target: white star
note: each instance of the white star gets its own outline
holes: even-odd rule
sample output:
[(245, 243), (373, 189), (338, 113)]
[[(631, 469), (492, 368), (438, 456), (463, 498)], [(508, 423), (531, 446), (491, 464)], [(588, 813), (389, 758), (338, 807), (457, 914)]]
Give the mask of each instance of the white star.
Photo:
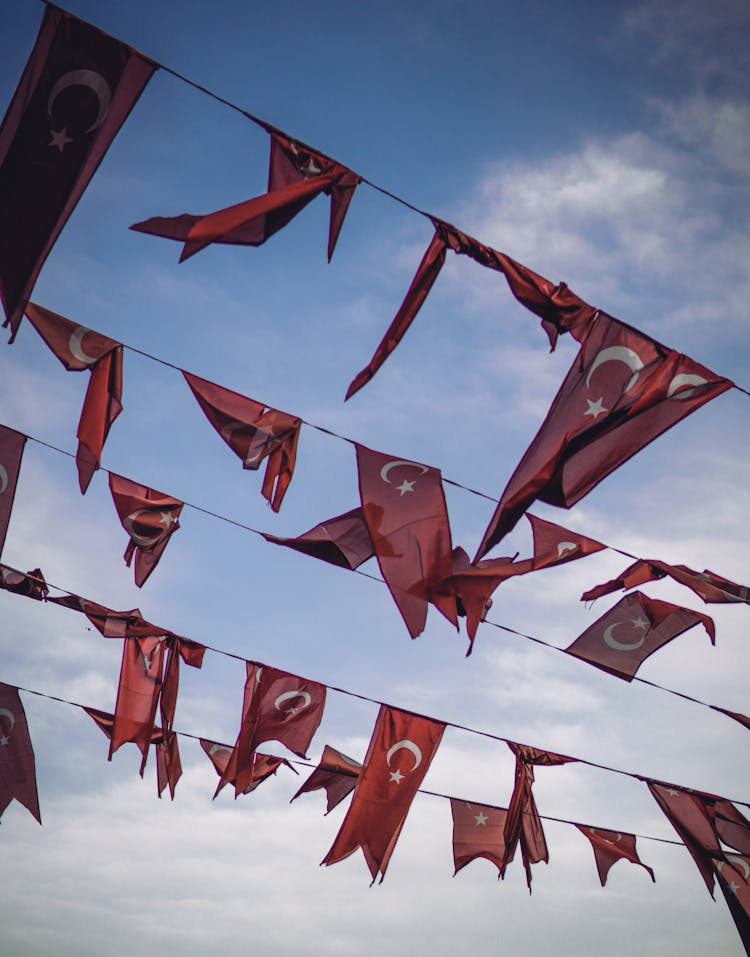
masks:
[(174, 517), (171, 512), (165, 511), (161, 511), (160, 516), (159, 523), (164, 525), (168, 529), (175, 521)]
[(588, 410), (584, 413), (584, 417), (591, 416), (596, 420), (599, 415), (606, 414), (609, 410), (603, 406), (603, 396), (600, 397), (594, 402), (587, 398)]
[(66, 145), (74, 141), (73, 139), (67, 136), (67, 129), (65, 128), (59, 131), (54, 131), (50, 130), (50, 134), (52, 138), (48, 146), (51, 147), (55, 147), (62, 153)]
[(486, 826), (486, 822), (488, 818), (481, 812), (475, 816), (476, 826)]
[(679, 792), (673, 789), (667, 789), (667, 794), (671, 797), (675, 797), (679, 795)]
[(0, 746), (7, 746), (9, 742), (9, 738), (7, 736), (3, 736), (1, 737), (0, 738)]
[(395, 782), (395, 783), (399, 784), (404, 777), (398, 769), (395, 771), (390, 773), (390, 778), (391, 782)]
[(414, 481), (411, 482), (405, 479), (404, 480), (401, 485), (396, 487), (396, 490), (399, 491), (401, 496), (407, 492), (413, 492), (415, 483)]
[(301, 170), (306, 177), (311, 177), (320, 174), (322, 170), (315, 163), (312, 157), (311, 157), (308, 162), (307, 166), (302, 168)]
[(631, 621), (634, 627), (640, 630), (649, 630), (649, 622), (639, 615), (639, 617)]
[(733, 882), (732, 881), (729, 885), (729, 890), (736, 896), (738, 893), (739, 889), (739, 885)]

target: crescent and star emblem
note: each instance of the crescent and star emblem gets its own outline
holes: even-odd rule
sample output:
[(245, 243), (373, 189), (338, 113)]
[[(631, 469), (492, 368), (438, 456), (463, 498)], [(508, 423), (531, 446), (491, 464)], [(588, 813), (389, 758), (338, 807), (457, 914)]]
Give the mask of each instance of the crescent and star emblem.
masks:
[(9, 479), (7, 471), (1, 464), (0, 466), (0, 494), (4, 493), (7, 488), (9, 483)]
[[(633, 350), (626, 346), (616, 345), (601, 349), (596, 355), (586, 375), (586, 386), (590, 387), (591, 378), (598, 367), (608, 362), (620, 362), (627, 366), (632, 374), (624, 390), (625, 393), (629, 392), (635, 385), (644, 366), (640, 356)], [(583, 417), (591, 416), (596, 421), (600, 415), (606, 415), (610, 410), (603, 405), (604, 397), (603, 395), (594, 401), (587, 399), (587, 410), (583, 413)]]
[[(220, 435), (231, 445), (232, 437), (234, 432), (243, 429), (255, 429), (244, 461), (245, 465), (250, 466), (256, 465), (269, 450), (268, 446), (274, 440), (278, 438), (270, 429), (263, 429), (235, 420), (220, 429)], [(256, 440), (261, 440), (259, 447)], [(252, 449), (255, 444), (255, 450)]]
[[(391, 759), (396, 752), (402, 749), (405, 749), (411, 752), (414, 758), (414, 764), (411, 770), (415, 770), (422, 763), (422, 753), (418, 746), (412, 741), (408, 739), (404, 739), (391, 746), (386, 755), (386, 761), (389, 767), (391, 766)], [(404, 776), (398, 768), (396, 771), (390, 773), (390, 778), (391, 782), (400, 783)]]
[[(739, 866), (743, 873), (745, 882), (747, 882), (750, 877), (750, 866), (747, 861), (737, 855), (727, 854), (727, 861), (734, 867)], [(717, 868), (722, 875), (723, 876), (724, 861), (719, 861), (717, 864)]]
[(153, 515), (152, 509), (142, 508), (134, 511), (123, 520), (123, 525), (133, 541), (138, 545), (145, 548), (156, 545), (161, 539), (166, 531), (175, 521), (173, 515), (167, 511), (161, 511), (159, 521), (165, 527), (157, 530), (153, 535), (145, 536), (137, 533), (134, 529), (134, 524), (139, 520), (141, 515)]
[(602, 634), (602, 638), (607, 645), (614, 650), (622, 652), (627, 652), (635, 650), (639, 648), (644, 644), (649, 628), (648, 622), (644, 618), (640, 617), (631, 621), (633, 627), (645, 632), (637, 641), (629, 643), (621, 642), (615, 638), (613, 632), (620, 625), (626, 623), (621, 621), (615, 622), (607, 627)]
[(578, 547), (577, 543), (566, 541), (562, 542), (559, 542), (557, 546), (558, 556), (558, 560), (562, 559), (565, 555), (570, 554), (576, 551)]
[[(380, 471), (380, 476), (383, 481), (388, 484), (392, 484), (389, 478), (389, 474), (392, 469), (399, 466), (409, 466), (420, 470), (420, 477), (430, 470), (427, 467), (411, 461), (401, 460), (391, 460), (382, 467)], [(400, 486), (395, 487), (402, 497), (406, 492), (413, 492), (416, 479), (412, 481), (404, 480)]]
[(0, 708), (0, 716), (6, 716), (10, 723), (7, 734), (0, 735), (0, 746), (7, 746), (9, 742), (9, 737), (15, 723), (15, 715), (8, 709), (4, 708)]
[(600, 840), (611, 845), (619, 843), (623, 836), (621, 832), (616, 832), (616, 836), (613, 841), (600, 835), (596, 828), (589, 827), (588, 829), (589, 833), (595, 836), (598, 836)]
[[(310, 706), (312, 700), (310, 694), (306, 691), (299, 689), (282, 693), (275, 699), (274, 704), (275, 708), (287, 714), (294, 715), (303, 708)], [(303, 700), (302, 705), (285, 708), (281, 706), (286, 702), (298, 698)]]
[(218, 751), (223, 751), (231, 754), (232, 749), (224, 745), (218, 744), (213, 744), (209, 750), (209, 756), (214, 756)]
[(82, 326), (78, 326), (70, 336), (68, 345), (71, 355), (80, 362), (88, 366), (95, 364), (98, 360), (97, 358), (89, 355), (85, 352), (82, 345), (82, 341), (85, 335), (92, 330)]
[[(108, 83), (102, 75), (94, 71), (85, 69), (80, 69), (67, 72), (56, 81), (50, 92), (47, 105), (48, 115), (51, 117), (57, 99), (64, 90), (74, 86), (81, 86), (90, 89), (96, 98), (97, 102), (97, 114), (92, 124), (84, 130), (82, 135), (90, 133), (102, 125), (104, 121), (111, 102), (111, 90)], [(66, 145), (74, 141), (67, 134), (67, 126), (59, 130), (50, 130), (51, 140), (48, 146), (57, 148), (62, 153)]]
[(682, 400), (686, 399), (693, 395), (697, 387), (707, 384), (707, 380), (699, 375), (682, 373), (675, 376), (671, 381), (668, 387), (667, 394), (667, 398)]

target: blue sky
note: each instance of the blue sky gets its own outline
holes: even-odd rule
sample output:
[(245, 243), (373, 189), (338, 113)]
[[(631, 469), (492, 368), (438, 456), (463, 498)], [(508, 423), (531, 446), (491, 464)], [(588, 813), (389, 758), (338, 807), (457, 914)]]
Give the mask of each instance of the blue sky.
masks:
[[(748, 387), (748, 186), (747, 7), (740, 3), (586, 4), (454, 2), (348, 5), (131, 2), (126, 6), (88, 1), (72, 11), (340, 160), (370, 180), (451, 221), (636, 327)], [(538, 426), (576, 352), (567, 337), (552, 356), (536, 319), (514, 302), (501, 276), (451, 256), (412, 330), (372, 383), (344, 406), (343, 395), (393, 317), (432, 233), (429, 223), (363, 185), (354, 197), (332, 265), (325, 264), (328, 204), (319, 199), (261, 249), (211, 247), (180, 266), (177, 244), (128, 231), (128, 225), (154, 215), (212, 211), (265, 190), (268, 144), (262, 130), (164, 72), (145, 91), (49, 257), (32, 298), (50, 309), (217, 382), (396, 456), (438, 465), (446, 477), (498, 496)], [(550, 865), (536, 865), (531, 899), (518, 861), (500, 885), (489, 863), (476, 861), (453, 881), (449, 802), (418, 796), (382, 886), (373, 889), (361, 855), (322, 871), (318, 866), (341, 824), (343, 806), (325, 819), (320, 794), (287, 803), (301, 781), (285, 771), (236, 803), (226, 791), (212, 804), (215, 774), (197, 744), (181, 741), (184, 774), (174, 803), (156, 800), (152, 763), (141, 782), (135, 749), (126, 745), (108, 765), (103, 735), (77, 710), (25, 695), (37, 761), (43, 829), (18, 805), (2, 816), (7, 880), (0, 916), (13, 955), (204, 954), (208, 951), (348, 954), (550, 953), (739, 954), (742, 948), (723, 902), (712, 903), (686, 850), (639, 840), (640, 855), (657, 872), (654, 886), (640, 869), (618, 864), (601, 890), (590, 847), (572, 827), (549, 823)], [(121, 558), (126, 543), (102, 473), (81, 498), (71, 460), (29, 442), (3, 560), (23, 569), (40, 565), (51, 582), (117, 609), (139, 606), (146, 617), (199, 641), (413, 710), (545, 748), (749, 800), (745, 730), (728, 719), (639, 685), (630, 685), (485, 624), (467, 660), (464, 640), (432, 611), (425, 634), (411, 643), (385, 587), (287, 551), (188, 508), (158, 568), (140, 592)], [(539, 506), (536, 513), (635, 554), (710, 569), (747, 584), (748, 398), (733, 391), (705, 407), (622, 467), (569, 512)], [(294, 480), (278, 516), (265, 507), (258, 475), (243, 470), (206, 422), (178, 374), (126, 351), (123, 411), (104, 449), (105, 467), (256, 528), (290, 536), (357, 505), (356, 464), (351, 446), (304, 428)], [(2, 593), (3, 680), (112, 711), (121, 652), (71, 613)], [(669, 583), (654, 583), (646, 593), (710, 613), (717, 620), (717, 648), (697, 629), (647, 660), (642, 676), (746, 714), (747, 607), (710, 606)], [(85, 377), (66, 373), (26, 322), (13, 347), (0, 347), (0, 422), (72, 451)], [(614, 601), (583, 607), (580, 592), (620, 571), (628, 560), (608, 552), (506, 584), (496, 593), (491, 619), (565, 647)], [(673, 837), (644, 784), (578, 765), (539, 770), (535, 791), (541, 813), (654, 836)], [(450, 729), (424, 786), (488, 804), (506, 805), (512, 788), (512, 759), (506, 746)], [(225, 742), (236, 737), (244, 676), (241, 664), (209, 653), (201, 672), (184, 669), (175, 727)], [(377, 707), (333, 693), (310, 754), (316, 759), (326, 742), (361, 760)], [(8, 103), (35, 37), (43, 5), (12, 0), (0, 39), (0, 101)], [(491, 503), (447, 487), (454, 541), (473, 553), (492, 512)], [(529, 554), (531, 539), (524, 521), (495, 552)]]

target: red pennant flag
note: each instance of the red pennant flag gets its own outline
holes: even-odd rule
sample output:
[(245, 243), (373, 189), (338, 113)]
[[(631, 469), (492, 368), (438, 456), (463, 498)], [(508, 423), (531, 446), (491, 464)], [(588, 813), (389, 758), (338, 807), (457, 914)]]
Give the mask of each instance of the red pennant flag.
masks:
[(565, 651), (570, 654), (627, 681), (632, 680), (643, 661), (660, 648), (697, 624), (703, 624), (711, 641), (715, 645), (715, 629), (713, 620), (708, 616), (680, 606), (650, 598), (637, 591), (625, 597), (581, 634)]
[(722, 577), (707, 570), (700, 573), (691, 569), (684, 565), (672, 565), (656, 560), (638, 560), (627, 568), (616, 578), (590, 589), (581, 596), (582, 601), (592, 601), (602, 596), (618, 590), (627, 590), (647, 582), (661, 579), (667, 576), (689, 588), (707, 603), (743, 603), (750, 604), (750, 589)]
[(327, 814), (355, 789), (362, 765), (326, 744), (319, 764), (291, 799), (290, 803), (302, 794), (325, 788), (327, 798)]
[(622, 859), (627, 860), (642, 867), (650, 874), (652, 881), (655, 881), (653, 869), (642, 862), (639, 857), (636, 848), (636, 836), (632, 834), (591, 827), (586, 825), (576, 824), (577, 829), (589, 839), (593, 850), (601, 887), (605, 886), (608, 873), (613, 864)]
[[(241, 793), (248, 794), (255, 790), (260, 784), (276, 772), (281, 765), (285, 765), (297, 775), (296, 769), (284, 758), (274, 757), (256, 752), (252, 757), (250, 773), (248, 782)], [(199, 738), (201, 746), (211, 761), (218, 775), (223, 780), (231, 759), (233, 750), (231, 746)], [(236, 784), (235, 778), (228, 778), (225, 783)]]
[(242, 460), (244, 469), (257, 470), (266, 457), (268, 461), (261, 491), (274, 511), (278, 512), (294, 472), (301, 420), (208, 381), (183, 371), (185, 379), (208, 420), (226, 443)]
[(149, 746), (152, 740), (156, 713), (162, 681), (165, 636), (144, 638), (124, 638), (123, 643), (123, 654), (112, 729), (110, 738), (109, 761), (123, 743), (134, 742), (142, 753), (141, 776), (145, 768)]
[(539, 569), (572, 561), (590, 555), (606, 548), (603, 544), (565, 528), (527, 513), (526, 517), (531, 525), (534, 544), (534, 568)]
[(171, 732), (174, 719), (179, 683), (180, 660), (184, 661), (188, 666), (201, 669), (206, 647), (194, 641), (171, 634), (166, 637), (167, 653), (160, 699), (160, 713), (163, 726), (166, 733)]
[(747, 716), (741, 713), (734, 712), (720, 707), (711, 705), (710, 707), (714, 710), (720, 712), (733, 719), (747, 728), (750, 729), (750, 717)]
[(252, 757), (259, 744), (276, 739), (299, 757), (305, 758), (307, 749), (321, 721), (325, 704), (326, 686), (277, 669), (248, 662), (240, 730), (229, 762), (215, 793), (214, 798), (227, 783), (233, 782), (235, 786), (235, 797), (244, 792), (252, 777)]
[(129, 567), (135, 554), (135, 582), (138, 587), (142, 587), (158, 563), (172, 535), (180, 526), (178, 519), (184, 503), (179, 500), (110, 472), (109, 484), (114, 503), (123, 527), (131, 538), (123, 557)]
[(13, 341), (37, 276), (67, 220), (156, 67), (127, 46), (61, 10), (48, 6), (34, 47), (0, 129), (0, 209), (4, 210), (0, 227), (0, 294)]
[(79, 475), (79, 483), (82, 493), (86, 491), (95, 471), (99, 469), (102, 451), (111, 426), (122, 410), (122, 376), (123, 348), (121, 344), (95, 331), (79, 325), (64, 317), (29, 302), (26, 308), (26, 315), (41, 337), (67, 370), (72, 371), (89, 370), (91, 374), (78, 427), (79, 446), (76, 458)]
[(714, 397), (729, 389), (733, 384), (690, 359), (664, 347), (638, 331), (601, 313), (585, 336), (582, 347), (553, 402), (545, 420), (506, 487), (480, 545), (477, 557), (482, 557), (513, 528), (522, 514), (536, 500), (567, 508), (579, 501), (598, 483), (647, 444)]
[(504, 829), (507, 817), (507, 809), (472, 803), (450, 798), (453, 821), (453, 840), (454, 876), (469, 863), (478, 858), (485, 858), (496, 866), (499, 872), (503, 869), (505, 856)]
[(285, 546), (334, 565), (354, 570), (374, 555), (374, 549), (366, 526), (361, 508), (356, 508), (321, 523), (296, 538), (285, 538), (262, 532), (263, 537), (270, 543)]
[(18, 572), (8, 566), (0, 564), (0, 589), (7, 590), (37, 600), (46, 600), (49, 590), (41, 570), (36, 568), (25, 573)]
[(736, 926), (746, 953), (750, 956), (750, 857), (743, 855), (726, 854), (726, 861), (719, 861), (715, 863), (715, 871), (719, 884)]
[(444, 733), (445, 725), (437, 721), (381, 705), (362, 770), (349, 808), (331, 848), (321, 863), (331, 865), (346, 858), (361, 847), (374, 883), (379, 871), (382, 880), (414, 797), (429, 767)]
[(181, 241), (185, 244), (179, 261), (183, 261), (213, 242), (255, 246), (260, 245), (281, 229), (315, 198), (322, 193), (331, 194), (331, 210), (328, 247), (328, 261), (332, 258), (338, 236), (355, 189), (361, 179), (350, 170), (302, 143), (291, 139), (275, 128), (268, 127), (271, 143), (268, 193), (207, 215), (182, 214), (176, 217), (155, 217), (130, 227), (138, 231)]
[[(452, 572), (451, 535), (440, 470), (410, 461), (400, 460), (357, 444), (356, 448), (362, 511), (381, 571), (412, 638), (416, 638), (424, 629), (427, 615), (427, 604)], [(457, 626), (455, 607), (446, 616)]]
[(34, 753), (24, 709), (17, 688), (0, 682), (0, 817), (12, 800), (16, 799), (41, 823), (37, 789)]
[(0, 425), (0, 555), (2, 552), (10, 520), (23, 453), (26, 440), (26, 436), (4, 426)]

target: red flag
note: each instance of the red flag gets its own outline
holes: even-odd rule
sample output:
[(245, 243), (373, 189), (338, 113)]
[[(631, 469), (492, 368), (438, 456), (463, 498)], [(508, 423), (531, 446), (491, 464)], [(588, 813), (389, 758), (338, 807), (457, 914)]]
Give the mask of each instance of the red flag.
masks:
[(171, 732), (173, 724), (179, 684), (180, 660), (184, 661), (188, 666), (201, 669), (206, 647), (200, 643), (168, 633), (166, 641), (167, 653), (160, 699), (160, 715), (165, 732)]
[(414, 797), (429, 767), (444, 733), (445, 725), (437, 721), (381, 705), (362, 770), (349, 808), (331, 848), (321, 863), (331, 865), (349, 856), (361, 846), (374, 883), (379, 871), (382, 880)]
[(504, 828), (507, 816), (507, 809), (477, 804), (450, 798), (453, 821), (453, 840), (454, 876), (469, 863), (478, 858), (484, 858), (494, 864), (500, 872), (504, 866), (505, 852)]
[(713, 620), (707, 615), (666, 602), (650, 598), (637, 591), (625, 597), (581, 634), (565, 651), (570, 654), (627, 681), (632, 680), (643, 661), (660, 648), (697, 624), (703, 624), (711, 641), (715, 645), (715, 630)]
[(152, 737), (159, 696), (161, 692), (165, 636), (144, 638), (124, 638), (123, 643), (123, 653), (112, 730), (110, 739), (109, 760), (122, 744), (133, 741), (142, 753), (141, 775), (143, 774)]
[(536, 500), (567, 508), (579, 501), (599, 482), (646, 445), (706, 402), (730, 388), (733, 384), (690, 359), (664, 347), (638, 331), (601, 313), (583, 339), (582, 347), (553, 402), (545, 420), (508, 483), (478, 549), (477, 557), (482, 557), (513, 528), (524, 511)]
[(726, 861), (718, 861), (715, 865), (715, 872), (721, 889), (730, 911), (747, 954), (750, 955), (750, 857), (743, 855), (726, 854)]
[(99, 469), (103, 446), (111, 426), (122, 410), (122, 379), (123, 347), (118, 342), (30, 302), (26, 308), (26, 315), (41, 337), (67, 370), (72, 371), (90, 370), (91, 374), (77, 431), (79, 445), (76, 459), (79, 475), (79, 483), (82, 493), (86, 491), (95, 471)]
[(269, 458), (261, 490), (274, 511), (278, 512), (294, 472), (301, 419), (271, 408), (242, 395), (183, 371), (185, 379), (208, 420), (227, 444), (242, 460), (244, 469), (257, 470), (264, 459)]
[(0, 129), (0, 209), (4, 210), (0, 227), (0, 294), (13, 341), (34, 283), (57, 238), (113, 140), (156, 67), (127, 46), (61, 10), (48, 6), (34, 47)]
[(18, 572), (8, 566), (0, 564), (0, 589), (6, 590), (38, 600), (46, 600), (49, 590), (41, 570), (36, 568), (25, 573)]
[(632, 834), (591, 827), (586, 825), (575, 824), (579, 831), (587, 837), (592, 846), (601, 886), (605, 886), (608, 873), (613, 864), (622, 859), (627, 860), (642, 867), (650, 874), (652, 881), (655, 881), (653, 869), (642, 862), (639, 857), (636, 848), (636, 836)]
[(362, 765), (326, 744), (319, 764), (291, 799), (293, 801), (302, 794), (325, 788), (327, 798), (327, 814), (339, 804), (356, 786)]
[(572, 561), (590, 555), (606, 548), (603, 544), (565, 528), (527, 513), (526, 517), (531, 525), (534, 544), (534, 568), (539, 569)]
[(684, 565), (673, 565), (657, 560), (638, 560), (627, 568), (616, 578), (590, 589), (581, 596), (582, 601), (591, 601), (617, 590), (626, 590), (649, 581), (659, 580), (667, 576), (689, 588), (707, 603), (750, 603), (750, 589), (722, 577), (707, 570), (700, 573), (691, 569)]
[[(417, 637), (425, 627), (428, 603), (433, 591), (439, 592), (441, 585), (452, 573), (450, 529), (440, 470), (414, 462), (397, 459), (357, 444), (356, 448), (362, 511), (381, 571), (412, 638)], [(454, 607), (447, 616), (455, 626), (457, 619)]]
[(124, 555), (125, 562), (129, 567), (135, 554), (135, 582), (138, 587), (142, 587), (158, 563), (173, 533), (180, 527), (179, 518), (184, 503), (177, 499), (110, 472), (109, 484), (114, 503), (123, 527), (131, 538)]
[(750, 717), (747, 716), (741, 713), (734, 712), (717, 706), (709, 705), (714, 710), (720, 712), (733, 719), (747, 728), (750, 729)]
[(182, 214), (176, 217), (155, 217), (132, 226), (134, 230), (184, 242), (180, 262), (214, 242), (242, 245), (259, 246), (282, 228), (316, 197), (322, 193), (331, 194), (331, 210), (328, 247), (328, 261), (332, 257), (338, 236), (355, 189), (361, 179), (349, 169), (298, 141), (293, 140), (275, 128), (268, 127), (271, 144), (268, 193), (207, 215)]
[(334, 565), (354, 570), (374, 555), (374, 549), (366, 526), (361, 508), (356, 508), (319, 524), (296, 538), (285, 538), (262, 532), (263, 537), (271, 543), (288, 547)]
[(17, 688), (0, 682), (0, 817), (12, 800), (16, 798), (41, 823), (37, 789), (34, 753), (24, 709)]
[(215, 797), (226, 784), (234, 781), (235, 797), (244, 792), (252, 777), (252, 757), (258, 745), (269, 740), (279, 741), (300, 757), (306, 758), (306, 752), (322, 718), (326, 695), (326, 687), (316, 682), (276, 669), (247, 662), (241, 726), (229, 763), (216, 790)]
[(15, 493), (26, 439), (26, 435), (0, 425), (0, 555), (3, 549), (12, 511)]
[[(248, 794), (255, 790), (260, 784), (276, 772), (281, 765), (285, 765), (297, 775), (296, 769), (284, 758), (274, 757), (256, 752), (252, 757), (249, 781), (241, 793)], [(201, 746), (211, 761), (219, 777), (223, 779), (231, 759), (233, 750), (231, 746), (199, 738)], [(226, 783), (235, 784), (235, 778), (227, 779)]]

